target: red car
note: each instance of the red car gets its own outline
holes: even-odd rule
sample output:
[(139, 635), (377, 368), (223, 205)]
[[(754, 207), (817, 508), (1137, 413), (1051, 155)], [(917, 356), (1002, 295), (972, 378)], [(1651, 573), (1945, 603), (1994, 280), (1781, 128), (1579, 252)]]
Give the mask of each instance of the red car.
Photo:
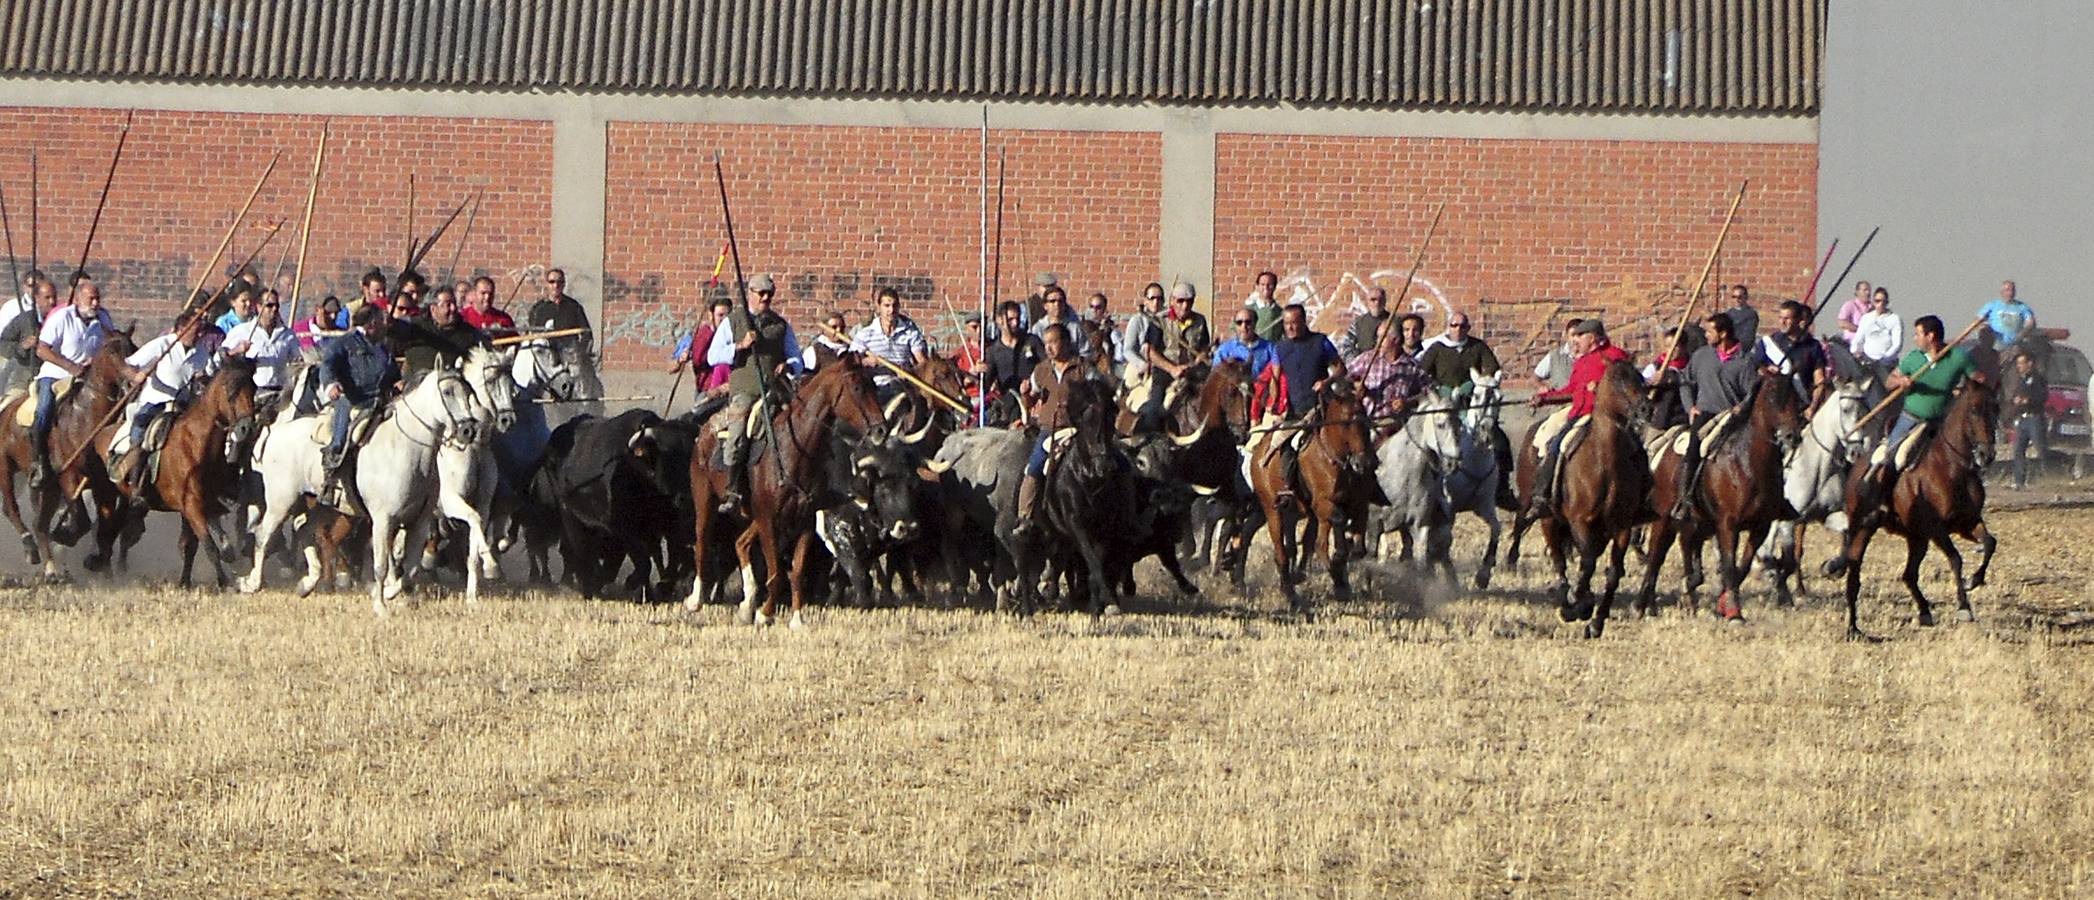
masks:
[(2087, 405), (2090, 378), (2094, 378), (2094, 367), (2080, 350), (2062, 343), (2062, 337), (2053, 341), (2045, 374), (2049, 384), (2049, 391), (2045, 406), (2049, 430), (2048, 443), (2051, 448), (2085, 448), (2091, 439)]

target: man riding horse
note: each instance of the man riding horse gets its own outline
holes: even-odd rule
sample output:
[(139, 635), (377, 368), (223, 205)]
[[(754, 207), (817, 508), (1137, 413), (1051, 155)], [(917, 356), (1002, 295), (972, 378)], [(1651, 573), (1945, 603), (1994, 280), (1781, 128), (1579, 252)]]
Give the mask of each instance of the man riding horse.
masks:
[(327, 398), (331, 405), (331, 438), (324, 451), (322, 464), (330, 481), (335, 479), (347, 455), (352, 412), (374, 410), (388, 399), (401, 380), (401, 373), (391, 353), (381, 338), (389, 326), (386, 308), (369, 303), (356, 311), (350, 332), (332, 340), (324, 346), (320, 365)]
[(58, 382), (64, 380), (70, 384), (85, 373), (88, 365), (107, 337), (116, 330), (107, 311), (101, 308), (100, 287), (82, 273), (75, 273), (74, 301), (68, 310), (55, 312), (44, 320), (36, 352), (43, 363), (36, 380), (36, 411), (32, 427), (32, 446), (35, 457), (27, 482), (32, 489), (41, 488), (51, 469), (48, 437), (61, 399), (57, 393)]
[(1100, 377), (1096, 368), (1086, 364), (1076, 353), (1066, 326), (1052, 322), (1043, 331), (1042, 338), (1047, 356), (1036, 365), (1032, 373), (1020, 386), (1032, 412), (1037, 438), (1020, 482), (1014, 531), (1022, 538), (1035, 530), (1034, 518), (1050, 453), (1050, 442), (1057, 432), (1072, 425), (1068, 408), (1071, 387), (1074, 383)]
[(1524, 519), (1541, 519), (1550, 514), (1555, 473), (1560, 460), (1562, 439), (1576, 421), (1590, 415), (1594, 408), (1595, 392), (1611, 363), (1629, 361), (1629, 355), (1609, 341), (1602, 320), (1589, 317), (1578, 325), (1573, 336), (1577, 353), (1569, 383), (1565, 388), (1536, 393), (1530, 402), (1533, 407), (1565, 402), (1570, 404), (1567, 410), (1550, 415), (1536, 430), (1534, 441), (1541, 455)]
[(1907, 353), (1887, 382), (1891, 390), (1906, 390), (1901, 409), (1880, 452), (1860, 479), (1856, 489), (1865, 520), (1858, 525), (1871, 528), (1881, 513), (1881, 502), (1896, 481), (1898, 448), (1915, 430), (1940, 423), (1945, 416), (1955, 389), (1966, 379), (1985, 381), (1971, 357), (1962, 348), (1944, 345), (1944, 325), (1938, 317), (1929, 315), (1915, 321), (1915, 349)]
[(1248, 451), (1254, 459), (1279, 430), (1288, 433), (1278, 439), (1286, 484), (1278, 494), (1283, 502), (1293, 499), (1298, 460), (1292, 447), (1295, 427), (1318, 406), (1318, 394), (1329, 379), (1345, 375), (1342, 360), (1334, 344), (1325, 336), (1308, 329), (1306, 309), (1300, 304), (1290, 304), (1282, 311), (1282, 336), (1274, 342), (1274, 362), (1258, 375), (1253, 401), (1253, 416), (1261, 422), (1270, 419), (1278, 420), (1253, 435)]
[(203, 315), (194, 309), (181, 312), (172, 331), (146, 343), (125, 360), (133, 371), (131, 377), (140, 387), (127, 412), (128, 438), (111, 470), (111, 480), (135, 485), (146, 468), (141, 464), (146, 455), (144, 448), (149, 427), (162, 412), (184, 404), (192, 395), (192, 382), (215, 371), (215, 354), (199, 340), (205, 323)]
[(782, 388), (786, 375), (799, 373), (800, 355), (796, 337), (790, 323), (772, 309), (775, 286), (771, 276), (759, 275), (750, 280), (748, 305), (733, 310), (724, 324), (717, 329), (706, 359), (709, 365), (730, 365), (729, 389), (730, 401), (724, 413), (726, 435), (721, 452), (730, 478), (717, 506), (722, 514), (740, 509), (747, 487), (748, 424), (752, 411), (767, 394)]

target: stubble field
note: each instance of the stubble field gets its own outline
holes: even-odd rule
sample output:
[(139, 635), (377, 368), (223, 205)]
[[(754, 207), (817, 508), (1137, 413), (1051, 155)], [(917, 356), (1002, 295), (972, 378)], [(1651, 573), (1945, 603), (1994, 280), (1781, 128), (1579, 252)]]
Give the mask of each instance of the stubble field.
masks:
[[(1536, 559), (1488, 593), (1432, 599), (1371, 600), (1332, 608), (1313, 626), (1275, 620), (1276, 598), (1184, 609), (1150, 599), (1116, 620), (1045, 614), (1027, 621), (931, 609), (816, 612), (807, 632), (732, 626), (728, 611), (499, 595), (472, 609), (438, 596), (381, 623), (357, 592), (307, 600), (97, 584), (0, 593), (0, 894), (851, 895), (1254, 893), (1516, 895), (1946, 894), (2084, 895), (2094, 884), (2094, 725), (2087, 580), (2094, 535), (2083, 509), (1996, 513), (2003, 550), (1974, 625), (1915, 628), (1884, 546), (1871, 564), (1865, 618), (1885, 644), (1845, 644), (1833, 583), (1816, 580), (1798, 610), (1769, 610), (1756, 580), (1744, 628), (1678, 615), (1618, 622), (1603, 641), (1585, 642), (1543, 602)], [(1466, 569), (1481, 544), (1467, 525), (1456, 551)], [(1948, 596), (1941, 565), (1929, 563), (1929, 585)]]

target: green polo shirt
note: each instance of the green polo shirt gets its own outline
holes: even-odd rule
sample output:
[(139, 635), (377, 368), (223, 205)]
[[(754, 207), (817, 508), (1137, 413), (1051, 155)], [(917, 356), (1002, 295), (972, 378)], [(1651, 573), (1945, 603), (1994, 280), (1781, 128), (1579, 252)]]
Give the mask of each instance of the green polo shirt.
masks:
[[(1915, 379), (1905, 396), (1903, 410), (1919, 420), (1933, 422), (1943, 418), (1954, 387), (1976, 369), (1968, 354), (1960, 348), (1951, 347), (1936, 365)], [(1910, 377), (1928, 365), (1929, 355), (1924, 351), (1915, 349), (1904, 356), (1897, 367), (1900, 372)]]

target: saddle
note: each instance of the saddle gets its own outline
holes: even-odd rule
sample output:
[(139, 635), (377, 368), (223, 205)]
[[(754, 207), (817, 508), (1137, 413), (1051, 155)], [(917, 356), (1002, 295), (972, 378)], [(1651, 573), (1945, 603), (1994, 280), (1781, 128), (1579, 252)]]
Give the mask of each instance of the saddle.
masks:
[[(390, 416), (390, 406), (382, 404), (362, 409), (352, 409), (348, 440), (345, 450), (352, 451), (359, 449), (367, 444), (380, 424)], [(331, 431), (325, 427), (314, 427), (311, 437), (316, 445), (324, 446), (331, 442)]]
[(1058, 429), (1047, 436), (1044, 440), (1047, 458), (1042, 471), (1042, 481), (1051, 475), (1066, 454), (1078, 430), (1072, 426)]
[[(136, 462), (131, 464), (133, 475), (140, 483), (152, 483), (157, 481), (161, 463), (161, 455), (173, 427), (181, 411), (172, 402), (163, 406), (148, 424), (143, 436), (141, 445), (134, 450), (146, 454)], [(109, 449), (112, 455), (120, 451), (131, 450), (128, 426), (116, 430)]]
[[(1566, 467), (1565, 463), (1579, 447), (1590, 429), (1592, 416), (1584, 416), (1562, 427), (1559, 438), (1554, 441), (1558, 447), (1549, 485), (1536, 485), (1536, 490), (1546, 490), (1551, 498), (1559, 496)], [(1562, 421), (1556, 417), (1568, 418), (1568, 409), (1550, 414), (1550, 419), (1545, 419), (1543, 428), (1537, 429), (1532, 448), (1543, 461), (1547, 462), (1549, 440), (1545, 439), (1546, 426), (1550, 420)]]
[(1154, 388), (1155, 379), (1152, 368), (1145, 368), (1137, 375), (1125, 379), (1125, 394), (1122, 401), (1122, 409), (1139, 410), (1145, 406)]
[(1683, 424), (1670, 427), (1644, 443), (1651, 469), (1654, 473), (1667, 453), (1685, 458), (1697, 443), (1703, 456), (1722, 439), (1734, 433), (1733, 426), (1742, 423), (1736, 408), (1717, 413), (1699, 427), (1691, 429)]
[(1935, 423), (1922, 423), (1906, 435), (1895, 448), (1887, 441), (1880, 443), (1870, 455), (1870, 466), (1890, 464), (1893, 472), (1902, 472), (1909, 468), (1919, 457), (1936, 429)]
[[(745, 461), (752, 462), (758, 457), (770, 436), (770, 397), (762, 396), (751, 406), (744, 424)], [(713, 460), (714, 467), (723, 470), (727, 468), (726, 449), (726, 440), (731, 434), (729, 427), (724, 422), (717, 432)]]
[[(78, 379), (68, 377), (54, 380), (53, 388), (56, 403), (61, 405), (67, 402), (79, 386)], [(15, 420), (17, 425), (25, 429), (33, 427), (37, 403), (31, 400), (22, 404), (16, 409)]]

